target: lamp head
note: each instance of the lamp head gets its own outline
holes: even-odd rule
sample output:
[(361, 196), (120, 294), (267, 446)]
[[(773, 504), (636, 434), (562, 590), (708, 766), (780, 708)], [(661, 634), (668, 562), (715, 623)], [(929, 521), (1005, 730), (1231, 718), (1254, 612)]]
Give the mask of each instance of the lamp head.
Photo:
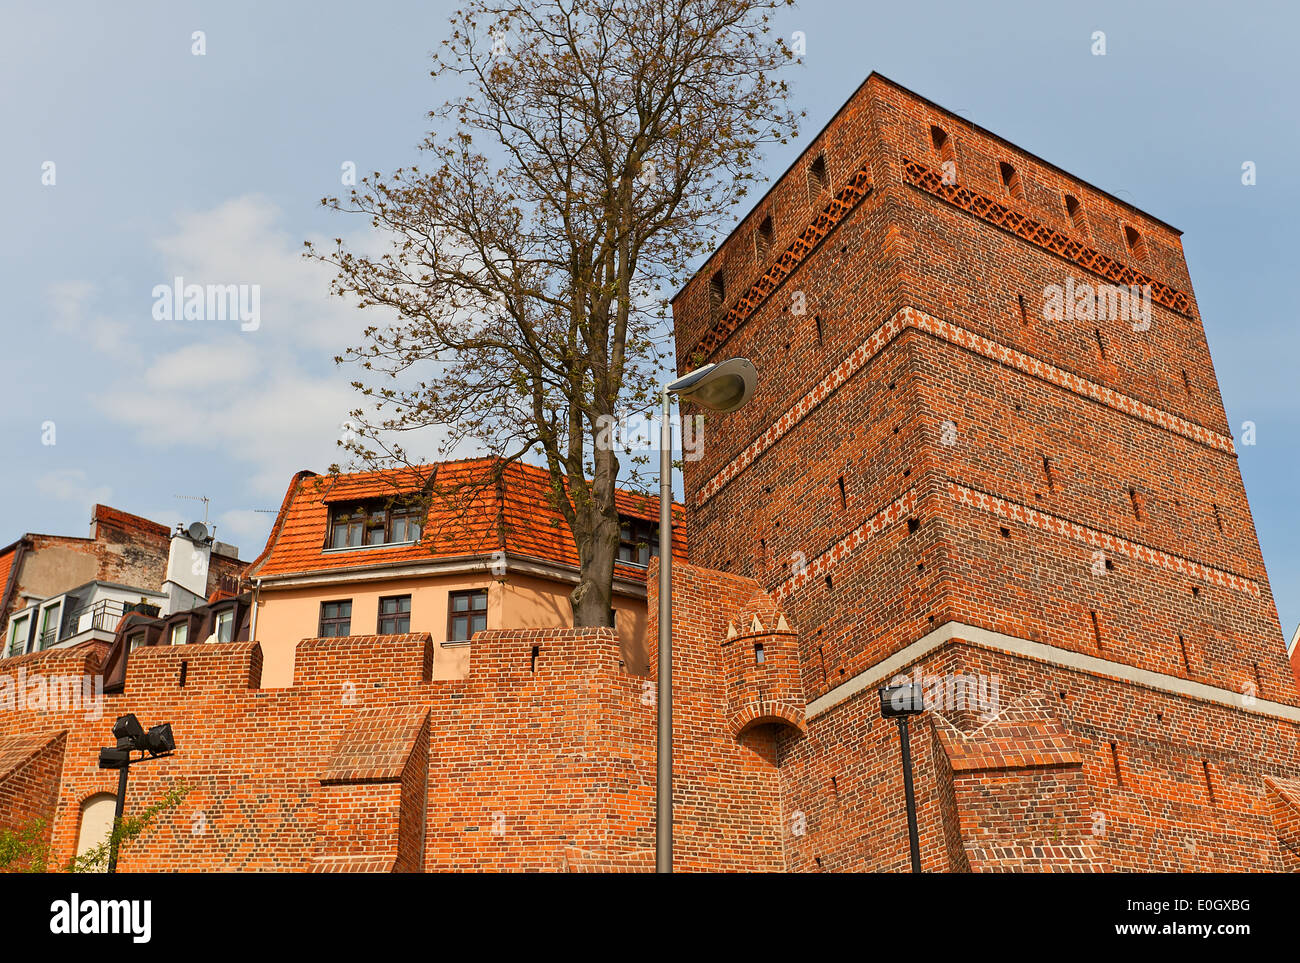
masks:
[(150, 728), (140, 742), (140, 748), (146, 750), (152, 755), (158, 755), (172, 752), (175, 748), (175, 741), (171, 726), (167, 722)]
[(750, 400), (757, 384), (757, 373), (752, 363), (746, 358), (732, 358), (716, 364), (710, 364), (691, 372), (669, 384), (665, 390), (681, 399), (721, 413), (726, 413), (737, 410)]
[(99, 749), (99, 756), (98, 765), (100, 769), (121, 769), (129, 764), (130, 756), (130, 749), (111, 747)]
[(144, 736), (143, 728), (134, 714), (127, 714), (120, 717), (115, 721), (112, 731), (120, 746), (125, 741), (129, 747), (133, 747), (140, 738)]
[(910, 682), (905, 684), (883, 687), (879, 689), (882, 717), (886, 718), (919, 714), (925, 711), (922, 686), (919, 682)]

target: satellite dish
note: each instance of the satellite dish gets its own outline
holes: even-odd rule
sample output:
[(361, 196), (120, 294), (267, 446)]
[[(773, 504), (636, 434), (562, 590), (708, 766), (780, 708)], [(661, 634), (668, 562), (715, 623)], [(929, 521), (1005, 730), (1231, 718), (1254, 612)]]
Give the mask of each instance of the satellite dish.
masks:
[(204, 541), (208, 536), (208, 528), (202, 523), (197, 521), (190, 524), (186, 532), (187, 536), (191, 541), (198, 542)]

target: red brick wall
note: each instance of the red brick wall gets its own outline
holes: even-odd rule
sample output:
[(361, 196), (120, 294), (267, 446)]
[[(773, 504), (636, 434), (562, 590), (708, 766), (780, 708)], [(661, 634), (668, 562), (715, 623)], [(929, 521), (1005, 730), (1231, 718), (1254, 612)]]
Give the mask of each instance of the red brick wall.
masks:
[[(41, 825), (38, 838), (48, 845), (52, 836), (53, 826), (50, 818), (58, 792), (65, 738), (62, 732), (28, 735), (0, 735), (0, 828), (20, 835), (39, 821)], [(8, 870), (24, 869), (29, 863), (25, 859), (21, 865), (11, 865)]]
[[(679, 368), (741, 354), (759, 369), (759, 392), (745, 410), (707, 419), (705, 457), (684, 467), (692, 563), (750, 575), (778, 599), (799, 631), (802, 688), (813, 701), (948, 622), (965, 624), (1079, 653), (1285, 705), (1300, 704), (1284, 654), (1278, 621), (1177, 231), (880, 78), (872, 77), (674, 300)], [(1265, 819), (1264, 776), (1296, 773), (1296, 723), (952, 644), (918, 663), (928, 671), (974, 666), (1002, 680), (1002, 705), (1050, 689), (1092, 712), (1066, 712), (1066, 724), (1085, 759), (1076, 772), (998, 774), (988, 796), (965, 776), (947, 784), (931, 738), (914, 738), (925, 864), (936, 869), (964, 862), (953, 821), (980, 828), (979, 807), (1041, 794), (1052, 817), (1018, 820), (1019, 832), (1035, 840), (1063, 818), (1075, 834), (1083, 818), (1066, 807), (1089, 786), (1108, 821), (1099, 859), (1121, 868), (1238, 868), (1282, 865), (1276, 833)], [(811, 718), (806, 733), (782, 732), (778, 752), (784, 813), (801, 812), (802, 835), (786, 834), (787, 865), (795, 869), (903, 869), (908, 861), (896, 730), (880, 718), (873, 688)], [(1049, 285), (1152, 283), (1151, 325), (1044, 316)], [(929, 126), (947, 132), (957, 183), (943, 184)], [(807, 166), (822, 153), (830, 173), (829, 193), (810, 199)], [(770, 256), (756, 262), (753, 229), (770, 214), (776, 231)], [(1129, 785), (1106, 782), (1111, 741), (1133, 771)], [(727, 293), (720, 313), (709, 309), (710, 281), (721, 270)], [(1015, 165), (1021, 197), (1009, 195), (998, 174), (1001, 161)], [(1081, 201), (1086, 224), (1074, 225), (1065, 208), (1066, 192)], [(1127, 250), (1125, 225), (1142, 234), (1145, 256)]]

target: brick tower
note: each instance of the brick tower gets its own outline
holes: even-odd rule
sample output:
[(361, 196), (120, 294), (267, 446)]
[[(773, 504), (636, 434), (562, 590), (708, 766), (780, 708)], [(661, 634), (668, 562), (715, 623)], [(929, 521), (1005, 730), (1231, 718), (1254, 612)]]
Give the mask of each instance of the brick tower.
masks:
[(759, 367), (760, 392), (746, 409), (706, 421), (704, 458), (685, 466), (691, 564), (756, 579), (797, 630), (805, 724), (772, 723), (789, 869), (905, 869), (907, 848), (896, 728), (881, 718), (876, 688), (901, 674), (923, 678), (931, 710), (913, 724), (924, 867), (928, 870), (1075, 868), (1180, 870), (1300, 868), (1300, 705), (1177, 230), (873, 73), (673, 301), (680, 371), (739, 354)]

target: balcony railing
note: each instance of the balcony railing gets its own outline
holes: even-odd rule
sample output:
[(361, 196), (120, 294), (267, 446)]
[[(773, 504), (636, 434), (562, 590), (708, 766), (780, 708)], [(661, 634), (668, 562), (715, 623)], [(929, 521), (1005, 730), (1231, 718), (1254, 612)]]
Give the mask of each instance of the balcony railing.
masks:
[(43, 649), (63, 638), (68, 638), (92, 630), (115, 632), (124, 613), (137, 607), (133, 604), (111, 599), (103, 599), (97, 602), (84, 606), (72, 611), (65, 622), (65, 629), (61, 636), (54, 630), (47, 631), (42, 637), (40, 647)]

